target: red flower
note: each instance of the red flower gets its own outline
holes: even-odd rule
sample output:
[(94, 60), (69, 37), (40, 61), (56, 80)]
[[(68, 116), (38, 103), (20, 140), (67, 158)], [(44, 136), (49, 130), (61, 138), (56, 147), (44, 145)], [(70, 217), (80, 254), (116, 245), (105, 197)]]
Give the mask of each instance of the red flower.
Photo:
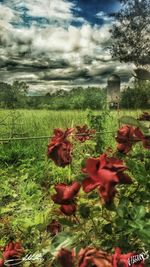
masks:
[(58, 260), (62, 267), (74, 267), (73, 259), (74, 261), (74, 255), (73, 251), (70, 251), (64, 248), (62, 248), (59, 252), (57, 256)]
[(148, 112), (144, 112), (139, 116), (138, 120), (143, 121), (150, 121), (150, 114)]
[(130, 177), (126, 174), (124, 174), (124, 172), (127, 168), (127, 167), (123, 165), (123, 161), (112, 157), (108, 157), (106, 154), (102, 154), (99, 158), (89, 158), (86, 162), (86, 166), (83, 172), (88, 174), (90, 176), (82, 181), (83, 190), (87, 193), (98, 187), (100, 195), (103, 199), (105, 203), (107, 203), (111, 202), (114, 197), (116, 193), (115, 185), (120, 184), (129, 184), (132, 182)]
[(74, 201), (74, 197), (76, 196), (80, 189), (80, 184), (78, 182), (74, 182), (70, 185), (67, 185), (62, 183), (58, 184), (55, 186), (56, 194), (52, 196), (52, 200), (57, 204), (60, 204), (61, 206), (61, 210), (65, 215), (69, 215), (69, 216), (75, 213), (76, 209), (76, 205)]
[(78, 255), (79, 262), (78, 263), (78, 267), (88, 267), (92, 266), (97, 267), (113, 267), (112, 260), (113, 259), (111, 255), (108, 254), (108, 253), (101, 250), (97, 250), (96, 248), (91, 248), (87, 247), (89, 248), (81, 249)]
[(88, 129), (88, 126), (86, 125), (81, 126), (83, 127), (79, 126), (76, 126), (77, 131), (75, 135), (75, 138), (81, 142), (85, 142), (85, 141), (90, 139), (92, 134), (96, 133), (95, 132), (95, 130)]
[(68, 216), (73, 215), (71, 214), (75, 214), (76, 210), (76, 204), (72, 204), (68, 205), (61, 205), (61, 206), (60, 210), (63, 211), (61, 212)]
[(50, 224), (48, 224), (46, 228), (47, 228), (47, 231), (51, 233), (51, 236), (55, 236), (56, 235), (60, 232), (61, 232), (61, 225), (58, 221), (54, 220), (52, 220)]
[(4, 260), (2, 259), (0, 259), (0, 267), (3, 267), (4, 265)]
[[(126, 254), (121, 254), (121, 252), (120, 248), (116, 248), (115, 250), (115, 254), (113, 256), (113, 267), (130, 267), (128, 266), (137, 267), (143, 267), (145, 266), (144, 262), (140, 256), (141, 255), (134, 252), (130, 252)], [(134, 261), (134, 256), (136, 260), (136, 264)]]
[(126, 154), (127, 153), (131, 150), (133, 144), (134, 144), (139, 141), (143, 138), (143, 135), (140, 129), (138, 128), (134, 128), (131, 126), (125, 125), (118, 130), (116, 140), (119, 144), (117, 146), (118, 151), (122, 152)]
[(52, 137), (50, 142), (48, 145), (48, 157), (53, 160), (56, 165), (61, 167), (65, 167), (65, 166), (70, 164), (72, 160), (71, 151), (72, 153), (72, 145), (66, 138), (72, 133), (74, 129), (72, 128), (71, 128), (64, 131), (63, 131), (60, 129), (56, 129), (55, 128), (53, 137)]
[[(5, 262), (5, 261), (13, 259), (15, 260), (16, 258), (20, 258), (24, 252), (24, 250), (20, 243), (19, 242), (15, 242), (15, 243), (11, 241), (4, 249), (3, 255), (3, 259), (0, 259), (0, 267), (3, 267)], [(12, 266), (11, 264), (10, 266)]]
[(15, 242), (11, 242), (5, 247), (5, 251), (3, 253), (3, 258), (6, 260), (11, 258), (12, 257), (17, 257), (23, 254), (24, 250), (19, 242), (13, 243)]

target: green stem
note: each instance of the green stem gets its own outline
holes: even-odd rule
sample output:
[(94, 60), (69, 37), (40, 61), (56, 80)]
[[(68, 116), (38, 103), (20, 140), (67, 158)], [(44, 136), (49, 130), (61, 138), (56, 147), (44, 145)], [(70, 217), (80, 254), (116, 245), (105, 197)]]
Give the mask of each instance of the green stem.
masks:
[(88, 235), (90, 234), (87, 234), (85, 226), (84, 228), (83, 225), (80, 221), (76, 215), (74, 215), (74, 217), (78, 223), (78, 224), (81, 228), (85, 235), (88, 240), (94, 244), (92, 245), (95, 245), (93, 241), (92, 241), (90, 236)]
[(98, 235), (99, 237), (99, 232), (97, 228), (97, 226), (94, 220), (90, 215), (89, 218), (91, 219), (95, 232), (96, 237)]

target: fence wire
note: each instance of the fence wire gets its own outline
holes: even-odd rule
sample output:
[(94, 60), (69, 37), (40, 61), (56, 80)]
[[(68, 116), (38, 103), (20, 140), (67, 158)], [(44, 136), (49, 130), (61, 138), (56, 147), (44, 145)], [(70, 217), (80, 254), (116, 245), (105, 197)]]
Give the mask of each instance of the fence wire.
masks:
[[(28, 140), (26, 141), (30, 140), (49, 139), (53, 137), (54, 135), (50, 136), (37, 136), (21, 137), (4, 138), (0, 139), (1, 144), (2, 143), (4, 142), (15, 141), (19, 141)], [(100, 132), (96, 132), (92, 134), (80, 133), (82, 134), (72, 134), (69, 136), (87, 136), (88, 134), (88, 137), (93, 137), (94, 135), (101, 134), (114, 134), (117, 132), (115, 131), (102, 131)]]

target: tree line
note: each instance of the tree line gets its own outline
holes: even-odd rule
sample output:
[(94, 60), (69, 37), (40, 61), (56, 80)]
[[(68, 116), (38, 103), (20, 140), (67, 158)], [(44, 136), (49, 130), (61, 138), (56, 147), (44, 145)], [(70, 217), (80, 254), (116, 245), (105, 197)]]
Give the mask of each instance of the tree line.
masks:
[[(87, 108), (95, 110), (102, 109), (105, 104), (106, 106), (107, 98), (107, 92), (106, 88), (91, 87), (85, 88), (80, 87), (74, 88), (69, 91), (59, 90), (52, 94), (49, 92), (42, 96), (33, 96), (29, 95), (29, 89), (28, 85), (24, 82), (15, 81), (12, 85), (7, 83), (0, 83), (0, 108), (12, 109), (14, 108), (45, 109), (58, 110), (87, 109)], [(136, 81), (130, 86), (128, 86), (122, 91), (120, 101), (120, 107), (129, 109), (140, 108), (150, 108), (150, 81)]]

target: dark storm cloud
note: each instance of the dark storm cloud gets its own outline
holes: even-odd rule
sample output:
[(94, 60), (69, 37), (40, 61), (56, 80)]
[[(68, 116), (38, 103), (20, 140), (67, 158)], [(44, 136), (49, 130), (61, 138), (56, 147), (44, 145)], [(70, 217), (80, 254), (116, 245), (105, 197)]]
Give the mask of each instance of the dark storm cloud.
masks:
[(30, 85), (30, 90), (35, 91), (49, 90), (54, 91), (61, 88), (66, 89), (75, 86), (86, 86), (96, 84), (102, 86), (106, 84), (108, 76), (113, 73), (121, 75), (123, 81), (128, 79), (129, 75), (128, 66), (112, 60), (108, 48), (111, 42), (110, 29), (112, 20), (108, 15), (118, 9), (118, 1), (108, 0), (109, 1), (95, 0), (76, 0), (72, 1), (58, 0), (44, 0), (44, 3), (40, 0), (5, 0), (0, 2), (0, 80), (10, 83), (17, 79), (25, 81)]
[(24, 63), (20, 61), (8, 60), (2, 60), (1, 58), (0, 63), (0, 68), (4, 68), (8, 71), (12, 71), (29, 72), (37, 72), (45, 70), (56, 69), (64, 69), (69, 67), (70, 66), (69, 62), (66, 61), (61, 59), (59, 60), (50, 60), (46, 62), (36, 62), (32, 61), (29, 65), (29, 63)]
[(54, 80), (52, 81), (56, 80), (55, 81), (61, 80), (65, 80), (67, 81), (81, 78), (84, 79), (90, 78), (92, 77), (87, 69), (78, 70), (74, 69), (75, 70), (70, 71), (67, 73), (63, 73), (63, 75), (62, 77), (61, 72), (60, 70), (60, 74), (57, 76), (50, 73), (49, 75), (45, 75), (42, 77), (40, 78), (43, 80), (49, 80), (47, 81)]

